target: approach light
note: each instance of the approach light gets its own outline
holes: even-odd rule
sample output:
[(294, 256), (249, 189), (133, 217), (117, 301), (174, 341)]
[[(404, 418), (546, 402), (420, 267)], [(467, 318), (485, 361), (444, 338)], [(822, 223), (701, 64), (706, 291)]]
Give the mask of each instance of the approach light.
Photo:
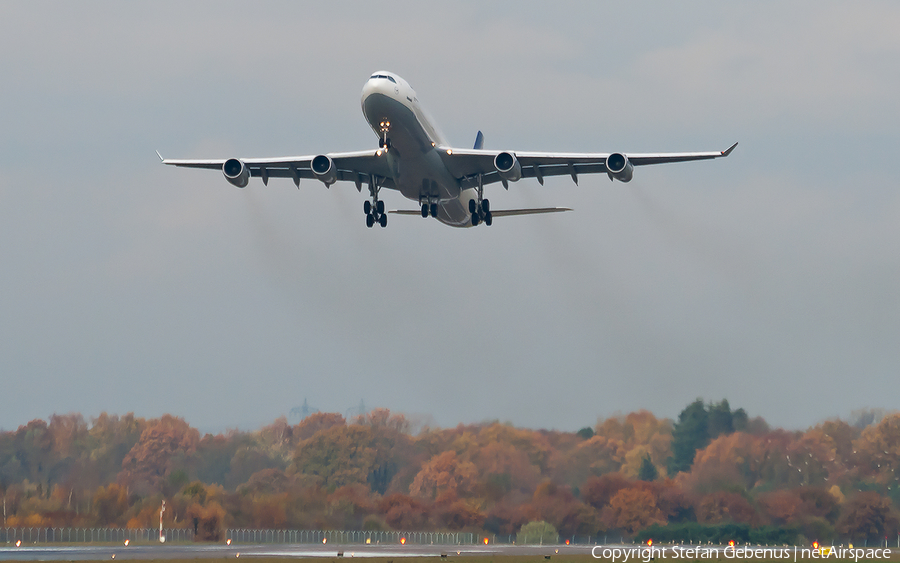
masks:
[(483, 542), (486, 546), (489, 542), (489, 540), (486, 536), (483, 540)]
[(732, 547), (736, 546), (735, 545), (735, 541), (734, 540), (730, 540), (729, 542), (729, 546)]
[(569, 545), (570, 544), (570, 540), (568, 539), (566, 539), (565, 542), (566, 545)]
[(401, 537), (400, 541), (401, 545), (405, 545), (406, 541), (406, 539), (405, 537)]
[(124, 546), (128, 547), (127, 546), (129, 545), (130, 541), (131, 540), (127, 539), (124, 542)]
[[(652, 546), (653, 541), (652, 539), (648, 539), (647, 544), (648, 546)], [(566, 543), (568, 544), (568, 540)]]
[(226, 540), (226, 545), (230, 546), (232, 541), (230, 538)]
[(818, 541), (814, 541), (812, 545), (813, 547), (813, 549), (818, 549), (819, 546)]

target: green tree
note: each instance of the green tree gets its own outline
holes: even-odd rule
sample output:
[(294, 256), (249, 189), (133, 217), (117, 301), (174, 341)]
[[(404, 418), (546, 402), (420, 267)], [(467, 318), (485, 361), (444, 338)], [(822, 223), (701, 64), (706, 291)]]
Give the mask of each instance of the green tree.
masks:
[(673, 454), (668, 461), (668, 475), (672, 476), (681, 471), (688, 471), (692, 465), (696, 451), (705, 447), (709, 444), (709, 414), (702, 400), (700, 397), (684, 409), (679, 415), (678, 422), (674, 424), (672, 441), (671, 445)]
[(728, 400), (724, 399), (718, 403), (711, 403), (708, 408), (708, 420), (707, 425), (710, 440), (713, 440), (719, 436), (725, 434), (730, 434), (734, 432), (734, 426), (733, 415)]
[(657, 479), (658, 475), (658, 471), (655, 465), (653, 464), (649, 455), (645, 453), (638, 474), (638, 479), (644, 481), (653, 481)]
[(543, 544), (554, 544), (558, 542), (558, 532), (551, 524), (545, 521), (532, 521), (522, 526), (516, 536), (516, 543), (520, 545)]

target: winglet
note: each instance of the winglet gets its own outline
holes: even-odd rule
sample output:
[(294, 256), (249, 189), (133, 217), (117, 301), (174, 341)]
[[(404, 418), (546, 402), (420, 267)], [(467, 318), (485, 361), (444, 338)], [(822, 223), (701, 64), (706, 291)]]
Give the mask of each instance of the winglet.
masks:
[(738, 144), (736, 141), (733, 145), (721, 153), (723, 157), (727, 157), (735, 148)]
[(158, 156), (161, 162), (164, 162), (164, 160), (162, 156), (161, 155), (157, 149), (156, 153)]
[(475, 142), (473, 148), (476, 150), (481, 150), (483, 147), (484, 142), (484, 138), (483, 133), (479, 130), (477, 133)]

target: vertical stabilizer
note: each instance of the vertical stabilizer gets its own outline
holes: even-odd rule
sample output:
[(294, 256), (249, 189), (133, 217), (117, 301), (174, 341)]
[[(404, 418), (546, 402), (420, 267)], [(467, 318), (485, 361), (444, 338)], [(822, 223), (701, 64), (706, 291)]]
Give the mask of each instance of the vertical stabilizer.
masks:
[(484, 140), (484, 136), (480, 130), (477, 133), (475, 142), (473, 147), (475, 150), (479, 150), (483, 148)]

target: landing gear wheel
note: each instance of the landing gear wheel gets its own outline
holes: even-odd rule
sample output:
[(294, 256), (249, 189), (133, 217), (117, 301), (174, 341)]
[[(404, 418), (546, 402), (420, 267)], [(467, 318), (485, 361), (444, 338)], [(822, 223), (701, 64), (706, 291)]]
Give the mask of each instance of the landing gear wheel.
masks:
[(423, 204), (421, 208), (421, 214), (423, 218), (427, 218), (429, 214), (429, 205), (427, 204)]
[(385, 206), (383, 201), (380, 200), (376, 202), (376, 206), (377, 214), (382, 216), (385, 212)]
[(469, 207), (469, 213), (471, 214), (475, 214), (477, 208), (477, 204), (475, 200), (469, 200), (468, 209)]
[(490, 203), (488, 199), (484, 199), (481, 204), (482, 210), (487, 215), (490, 211)]
[(491, 226), (492, 224), (492, 214), (490, 211), (486, 211), (484, 218), (484, 221), (487, 226)]
[(430, 213), (432, 217), (437, 218), (438, 214), (438, 206), (435, 202), (430, 205)]
[(379, 221), (381, 227), (383, 228), (387, 226), (387, 221), (388, 217), (387, 214), (382, 214)]
[(473, 226), (477, 226), (479, 224), (480, 220), (479, 216), (477, 214), (473, 214), (475, 215), (472, 215), (472, 224)]
[(375, 217), (373, 214), (369, 213), (366, 217), (366, 223), (367, 227), (372, 228), (375, 222)]
[(371, 214), (372, 206), (370, 201), (366, 200), (365, 202), (364, 200), (364, 213), (367, 215)]

